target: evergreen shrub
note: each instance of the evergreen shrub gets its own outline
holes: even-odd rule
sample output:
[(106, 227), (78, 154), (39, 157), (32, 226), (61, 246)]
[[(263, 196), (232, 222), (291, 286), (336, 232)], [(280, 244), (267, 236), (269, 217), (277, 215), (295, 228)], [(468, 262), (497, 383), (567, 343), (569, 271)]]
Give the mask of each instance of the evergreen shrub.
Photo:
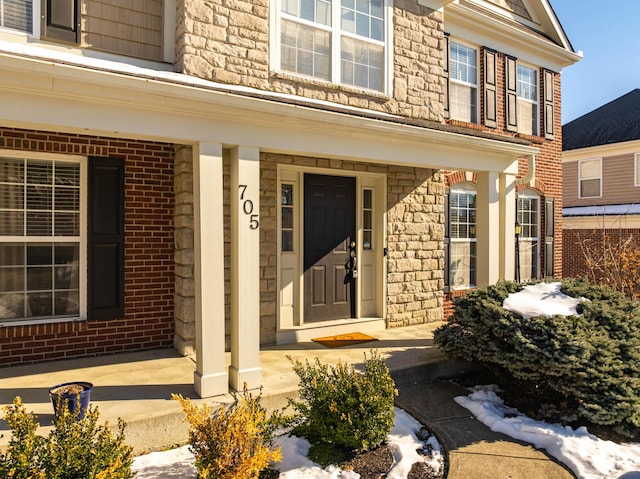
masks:
[(204, 403), (199, 407), (189, 399), (175, 394), (171, 396), (180, 402), (189, 423), (189, 436), (190, 448), (196, 459), (195, 463), (199, 479), (255, 479), (268, 467), (270, 462), (278, 462), (282, 458), (280, 448), (273, 448), (273, 436), (280, 417), (275, 414), (269, 417), (260, 403), (260, 396), (254, 397), (245, 389), (242, 395), (234, 395), (234, 402), (228, 405), (221, 405), (215, 412), (210, 405)]
[(452, 319), (435, 331), (435, 343), (448, 355), (480, 363), (500, 373), (505, 373), (527, 394), (535, 395), (545, 403), (539, 414), (543, 417), (571, 421), (578, 419), (601, 425), (607, 425), (628, 436), (636, 436), (640, 430), (640, 307), (638, 303), (627, 300), (623, 295), (605, 286), (594, 286), (581, 279), (568, 279), (561, 282), (561, 292), (575, 298), (586, 298), (580, 304), (579, 315), (523, 318), (518, 314), (504, 309), (502, 305), (507, 296), (522, 289), (523, 285), (511, 282), (503, 282), (469, 291), (467, 295), (456, 299)]
[(10, 479), (132, 479), (134, 474), (131, 470), (132, 458), (132, 448), (124, 443), (125, 422), (119, 421), (117, 433), (113, 433), (107, 424), (98, 425), (99, 413), (96, 407), (90, 406), (83, 418), (78, 418), (80, 411), (71, 414), (63, 401), (59, 403), (53, 429), (46, 438), (36, 434), (39, 424), (33, 413), (28, 413), (20, 398), (16, 397), (12, 405), (5, 407), (4, 418), (12, 431), (12, 435), (6, 453), (0, 453), (0, 477)]
[(292, 366), (299, 379), (299, 391), (300, 401), (291, 401), (291, 405), (297, 414), (298, 425), (293, 430), (294, 434), (305, 437), (314, 445), (332, 445), (349, 450), (358, 451), (373, 449), (385, 441), (394, 424), (394, 399), (397, 394), (394, 382), (382, 358), (373, 351), (370, 357), (364, 356), (364, 373), (358, 373), (354, 367), (340, 363), (334, 366), (322, 364), (317, 357), (314, 363), (295, 361)]

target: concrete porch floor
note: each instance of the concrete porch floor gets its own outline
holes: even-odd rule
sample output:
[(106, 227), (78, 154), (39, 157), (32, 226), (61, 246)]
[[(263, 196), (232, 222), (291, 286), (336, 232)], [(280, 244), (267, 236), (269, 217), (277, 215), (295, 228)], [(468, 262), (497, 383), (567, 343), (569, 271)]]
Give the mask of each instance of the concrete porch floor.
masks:
[[(192, 359), (180, 356), (172, 349), (157, 350), (0, 368), (0, 406), (11, 404), (15, 396), (21, 397), (27, 409), (37, 414), (41, 427), (38, 434), (47, 435), (53, 416), (53, 409), (48, 396), (48, 389), (57, 384), (72, 381), (87, 381), (94, 384), (90, 402), (99, 408), (101, 419), (115, 425), (119, 416), (127, 423), (126, 436), (127, 442), (134, 447), (135, 454), (166, 448), (187, 442), (187, 428), (180, 405), (170, 397), (173, 392), (194, 398), (193, 379), (195, 364)], [(261, 351), (260, 358), (263, 375), (262, 404), (269, 409), (281, 408), (297, 392), (298, 380), (287, 357), (303, 361), (317, 357), (324, 363), (334, 364), (340, 361), (355, 365), (362, 364), (364, 355), (374, 349), (383, 356), (397, 383), (431, 380), (453, 374), (464, 365), (445, 360), (443, 355), (433, 344), (433, 331), (442, 323), (433, 323), (392, 329), (370, 333), (378, 341), (331, 349), (313, 342), (267, 347)], [(0, 449), (7, 445), (10, 433), (5, 421), (0, 420)], [(206, 399), (211, 403), (230, 401), (231, 395)]]

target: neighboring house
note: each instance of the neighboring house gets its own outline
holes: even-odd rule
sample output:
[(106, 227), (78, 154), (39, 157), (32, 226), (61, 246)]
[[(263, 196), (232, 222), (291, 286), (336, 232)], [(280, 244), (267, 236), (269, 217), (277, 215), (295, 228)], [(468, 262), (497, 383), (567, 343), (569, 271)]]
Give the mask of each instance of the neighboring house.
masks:
[[(515, 277), (515, 222), (520, 218), (523, 278), (560, 274), (560, 179), (560, 71), (579, 60), (547, 1), (519, 0), (156, 0), (122, 1), (54, 0), (42, 2), (0, 0), (0, 364), (5, 365), (170, 346), (196, 357), (195, 390), (203, 397), (261, 384), (260, 345), (303, 341), (342, 332), (367, 331), (444, 319), (451, 296), (471, 287)], [(231, 352), (231, 367), (225, 365), (225, 350)]]
[(605, 241), (615, 247), (630, 238), (639, 245), (640, 224), (640, 89), (636, 89), (564, 125), (563, 130), (563, 192), (564, 196), (563, 219), (563, 232), (565, 239), (563, 250), (563, 270), (565, 276), (584, 276), (587, 272), (585, 261), (589, 250), (600, 250)]

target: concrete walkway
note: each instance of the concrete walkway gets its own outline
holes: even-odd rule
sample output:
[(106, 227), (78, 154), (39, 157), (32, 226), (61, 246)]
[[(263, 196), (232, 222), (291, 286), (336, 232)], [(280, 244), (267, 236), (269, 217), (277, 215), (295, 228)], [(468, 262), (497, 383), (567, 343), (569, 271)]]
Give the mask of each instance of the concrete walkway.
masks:
[[(282, 408), (297, 391), (298, 381), (288, 358), (313, 361), (316, 356), (324, 363), (335, 364), (339, 361), (361, 367), (365, 353), (375, 350), (385, 357), (400, 392), (397, 403), (434, 432), (449, 455), (449, 479), (535, 479), (540, 478), (561, 479), (574, 477), (543, 453), (504, 436), (492, 432), (454, 402), (452, 397), (468, 394), (465, 390), (440, 379), (455, 377), (470, 364), (447, 360), (433, 344), (433, 331), (439, 323), (386, 330), (372, 334), (379, 340), (353, 346), (330, 349), (312, 342), (264, 349), (260, 354), (263, 376), (262, 404), (269, 409)], [(172, 392), (195, 398), (193, 387), (194, 362), (189, 358), (180, 357), (171, 349), (43, 363), (32, 365), (0, 368), (0, 406), (10, 404), (15, 396), (20, 396), (28, 409), (36, 414), (42, 426), (38, 434), (47, 435), (53, 416), (53, 409), (48, 397), (48, 388), (60, 383), (78, 380), (94, 383), (91, 402), (99, 408), (101, 418), (115, 425), (119, 417), (127, 422), (126, 438), (136, 454), (183, 444), (187, 441), (187, 428), (180, 405), (171, 399)], [(0, 419), (0, 449), (8, 443), (9, 433), (6, 423)], [(206, 401), (213, 404), (230, 401), (232, 396), (220, 396)]]

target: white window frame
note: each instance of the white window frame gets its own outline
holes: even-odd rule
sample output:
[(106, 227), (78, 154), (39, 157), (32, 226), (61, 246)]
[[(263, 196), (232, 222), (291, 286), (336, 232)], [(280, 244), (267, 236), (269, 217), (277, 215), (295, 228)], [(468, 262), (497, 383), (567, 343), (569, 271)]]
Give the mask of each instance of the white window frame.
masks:
[[(87, 239), (88, 165), (88, 160), (86, 156), (52, 154), (36, 152), (0, 149), (0, 156), (26, 160), (47, 160), (57, 162), (69, 162), (78, 163), (80, 167), (80, 211), (79, 220), (80, 224), (79, 245), (79, 312), (78, 316), (25, 318), (0, 319), (0, 326), (44, 324), (74, 321), (86, 319), (87, 315), (87, 270), (88, 266), (87, 249)], [(52, 236), (0, 236), (0, 243), (51, 243), (76, 242), (78, 237)]]
[[(451, 212), (452, 208), (451, 203), (451, 194), (455, 193), (470, 194), (476, 196), (476, 202), (477, 200), (477, 191), (474, 187), (463, 185), (460, 186), (452, 187), (449, 193), (449, 208), (448, 219), (449, 223), (448, 227), (449, 231), (449, 255), (447, 269), (449, 280), (449, 290), (464, 290), (474, 288), (477, 286), (478, 276), (477, 247), (477, 202), (476, 205), (476, 221), (473, 225), (476, 231), (474, 234), (464, 238), (455, 237), (452, 233), (454, 224), (451, 218)], [(452, 283), (451, 260), (452, 255), (451, 246), (456, 243), (468, 243), (470, 246), (475, 243), (476, 252), (474, 260), (475, 269), (472, 269), (470, 264), (469, 271), (474, 271), (474, 281), (471, 281), (470, 284), (458, 285)], [(472, 223), (466, 223), (471, 226)]]
[(636, 187), (640, 187), (640, 164), (639, 166), (640, 160), (640, 152), (634, 154), (634, 186)]
[[(475, 94), (472, 95), (472, 99), (475, 103), (475, 115), (470, 120), (471, 123), (478, 123), (479, 115), (479, 86), (480, 64), (480, 52), (479, 48), (456, 39), (450, 38), (449, 45), (449, 82), (466, 87), (470, 89), (475, 89)], [(452, 59), (451, 50), (454, 44), (456, 44), (467, 48), (474, 51), (475, 55), (475, 68), (476, 72), (475, 74), (474, 83), (466, 82), (455, 78), (451, 75), (452, 67)], [(450, 105), (450, 112), (452, 119), (464, 121), (470, 121), (466, 119), (461, 119), (453, 115), (453, 111)]]
[[(283, 0), (276, 0), (271, 2), (270, 19), (270, 56), (271, 70), (277, 73), (289, 75), (318, 82), (324, 82), (358, 90), (369, 91), (376, 94), (383, 94), (389, 96), (393, 95), (393, 0), (383, 0), (384, 18), (384, 41), (380, 42), (372, 39), (361, 37), (355, 34), (344, 31), (340, 28), (340, 19), (341, 5), (340, 0), (332, 0), (332, 9), (331, 26), (326, 26), (293, 16), (281, 11)], [(330, 61), (331, 77), (329, 81), (281, 69), (281, 27), (283, 19), (331, 32), (331, 57)], [(383, 46), (384, 50), (383, 57), (384, 61), (383, 89), (379, 91), (365, 88), (347, 83), (341, 82), (341, 42), (342, 36), (356, 39)]]
[[(521, 256), (522, 252), (521, 244), (528, 242), (528, 243), (537, 242), (537, 248), (535, 260), (535, 268), (536, 276), (531, 278), (524, 279), (525, 281), (530, 280), (540, 279), (541, 275), (541, 216), (542, 212), (541, 207), (542, 201), (540, 195), (533, 191), (526, 190), (518, 193), (517, 209), (516, 213), (518, 221), (520, 225), (522, 233), (520, 234), (518, 239), (520, 243), (518, 252)], [(521, 219), (520, 199), (525, 199), (525, 198), (537, 200), (538, 206), (536, 213), (537, 219), (536, 223), (524, 223)], [(537, 232), (537, 236), (525, 236), (524, 233), (526, 225), (535, 226)], [(522, 269), (522, 256), (518, 257), (518, 264)]]
[[(0, 32), (26, 36), (36, 38), (40, 38), (41, 12), (41, 0), (33, 0), (32, 3), (32, 25), (31, 23), (32, 32), (27, 32), (7, 27), (2, 26), (4, 22), (0, 17)], [(0, 0), (0, 16), (1, 18), (2, 14), (4, 0)]]
[[(587, 159), (583, 159), (578, 161), (578, 198), (582, 199), (595, 198), (601, 198), (603, 189), (602, 166), (602, 158), (591, 158)], [(599, 182), (599, 194), (596, 196), (582, 196), (582, 180), (593, 180), (598, 178)], [(582, 164), (586, 162), (590, 162), (593, 161), (599, 161), (599, 175), (591, 177), (582, 177)]]
[[(519, 102), (527, 103), (532, 105), (532, 111), (535, 115), (535, 119), (531, 118), (532, 131), (524, 130), (522, 123), (518, 116), (518, 131), (522, 133), (529, 134), (535, 136), (539, 135), (540, 127), (540, 112), (539, 108), (540, 100), (540, 73), (539, 69), (531, 65), (518, 61), (516, 64), (516, 91), (518, 104)], [(534, 86), (535, 90), (534, 99), (522, 95), (521, 86), (520, 68), (524, 68), (533, 71), (536, 82)]]

